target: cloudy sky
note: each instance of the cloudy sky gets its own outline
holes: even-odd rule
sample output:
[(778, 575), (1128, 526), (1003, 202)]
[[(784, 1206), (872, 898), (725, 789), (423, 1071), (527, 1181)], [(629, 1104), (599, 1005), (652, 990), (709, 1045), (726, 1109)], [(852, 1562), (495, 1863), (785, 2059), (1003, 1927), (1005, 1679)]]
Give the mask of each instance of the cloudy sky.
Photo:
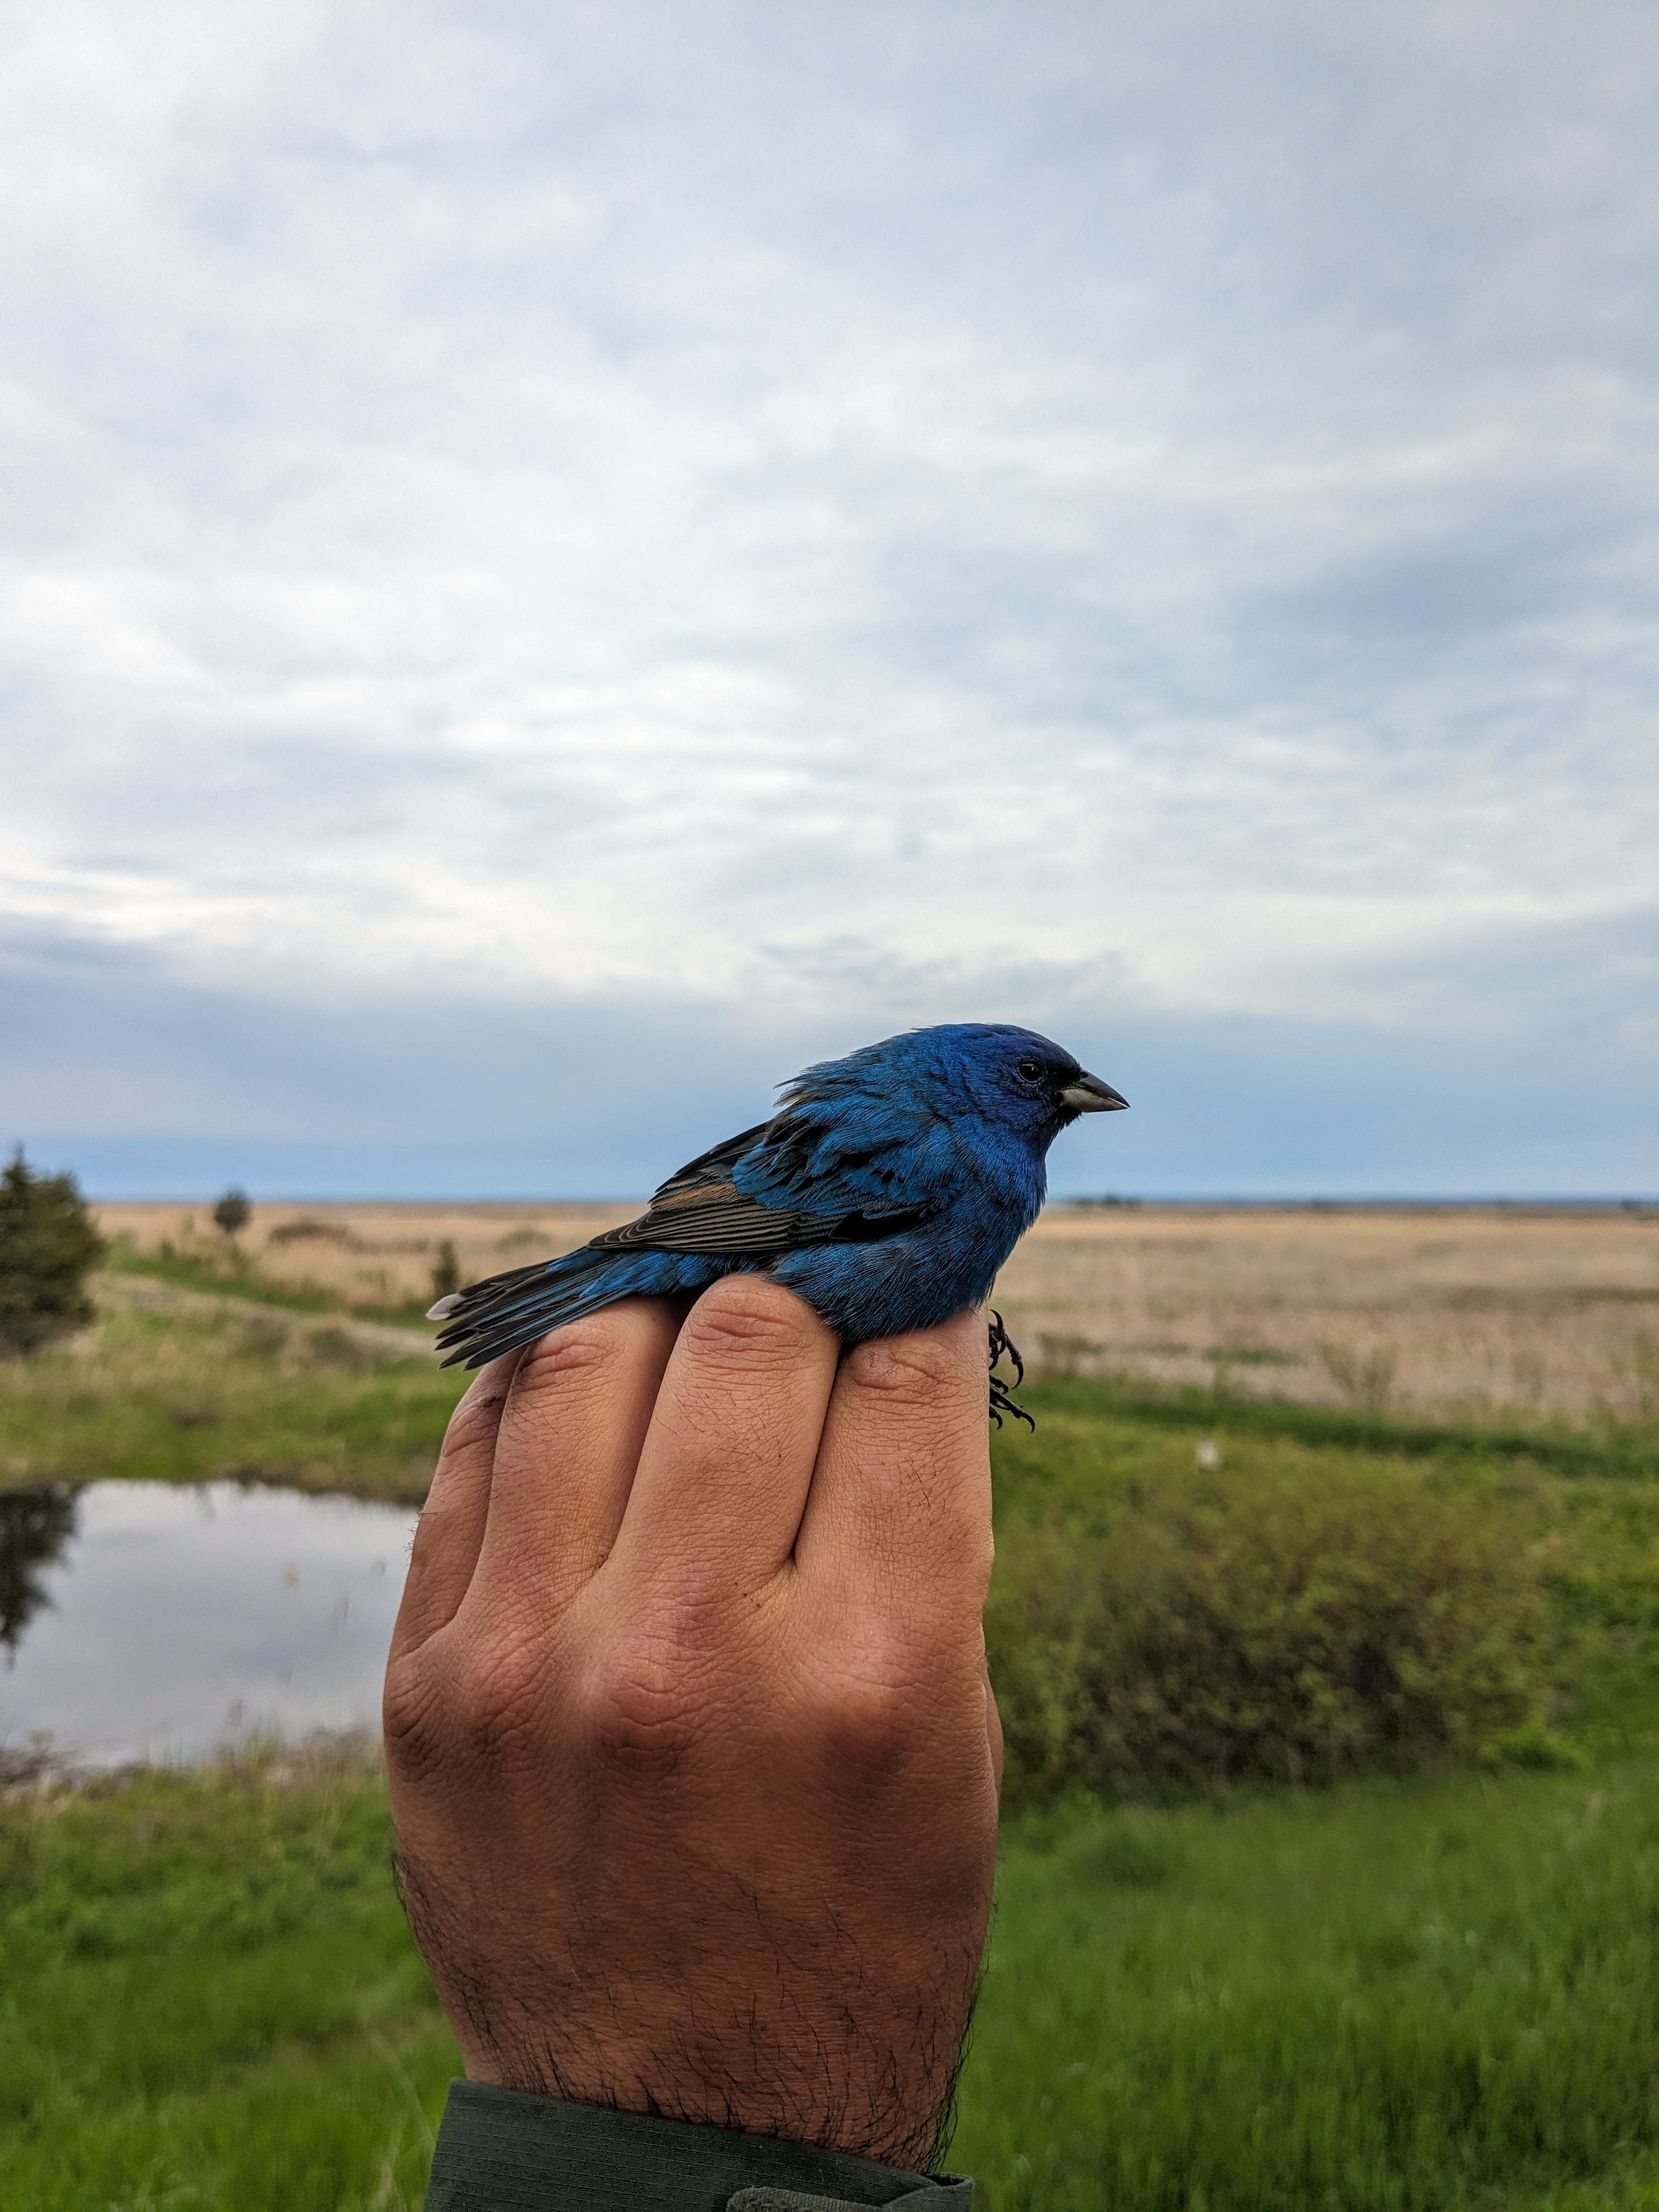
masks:
[(1640, 4), (975, 4), (975, 0), (728, 0), (704, 4), (59, 0), (0, 14), (0, 1134), (111, 1192), (631, 1193), (764, 1106), (794, 1066), (920, 1020), (1018, 1018), (1060, 1036), (1134, 1103), (1056, 1149), (1055, 1188), (1177, 1193), (1630, 1192), (1659, 1184), (1659, 13)]

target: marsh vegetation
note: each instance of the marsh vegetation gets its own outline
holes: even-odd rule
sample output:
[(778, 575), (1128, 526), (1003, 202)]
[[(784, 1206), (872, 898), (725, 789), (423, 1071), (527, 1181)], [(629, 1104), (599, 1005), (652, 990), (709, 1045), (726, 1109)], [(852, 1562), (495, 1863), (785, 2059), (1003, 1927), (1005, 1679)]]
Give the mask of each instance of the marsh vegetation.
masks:
[[(954, 2151), (994, 2208), (1111, 2212), (1319, 2205), (1353, 2212), (1489, 2205), (1574, 2212), (1659, 2201), (1659, 1986), (1652, 1970), (1659, 1930), (1659, 1411), (1644, 1381), (1654, 1338), (1659, 1224), (1650, 1218), (1173, 1214), (1061, 1210), (1015, 1255), (1000, 1294), (1045, 1364), (1030, 1395), (1041, 1425), (995, 1440), (1000, 1559), (988, 1629), (1011, 1741), (1000, 1901)], [(39, 1772), (7, 1787), (0, 1823), (5, 1984), (0, 2202), (62, 2209), (134, 2203), (310, 2209), (416, 2205), (453, 2050), (390, 1894), (385, 1790), (371, 1757), (269, 1749), (202, 1770), (80, 1782)], [(24, 1487), (100, 1478), (252, 1479), (416, 1499), (460, 1380), (431, 1367), (427, 1335), (398, 1319), (424, 1297), (444, 1239), (468, 1275), (592, 1234), (611, 1210), (259, 1209), (236, 1241), (152, 1210), (104, 1209), (118, 1251), (94, 1329), (0, 1370), (0, 1480)]]

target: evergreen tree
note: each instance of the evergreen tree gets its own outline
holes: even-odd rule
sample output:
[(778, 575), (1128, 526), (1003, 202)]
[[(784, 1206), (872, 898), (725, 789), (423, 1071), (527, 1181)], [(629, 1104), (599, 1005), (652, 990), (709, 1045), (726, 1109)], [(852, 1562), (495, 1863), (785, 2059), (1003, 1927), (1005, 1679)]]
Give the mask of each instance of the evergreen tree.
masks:
[(434, 1264), (431, 1271), (430, 1282), (434, 1302), (455, 1292), (461, 1287), (461, 1275), (457, 1252), (453, 1241), (447, 1238), (440, 1243)]
[(248, 1223), (252, 1216), (252, 1207), (246, 1194), (238, 1187), (233, 1187), (226, 1191), (215, 1206), (212, 1217), (218, 1228), (228, 1237), (234, 1238)]
[(0, 1353), (26, 1354), (93, 1320), (94, 1308), (85, 1289), (85, 1277), (100, 1261), (105, 1249), (71, 1175), (37, 1176), (27, 1169), (21, 1146), (0, 1176)]

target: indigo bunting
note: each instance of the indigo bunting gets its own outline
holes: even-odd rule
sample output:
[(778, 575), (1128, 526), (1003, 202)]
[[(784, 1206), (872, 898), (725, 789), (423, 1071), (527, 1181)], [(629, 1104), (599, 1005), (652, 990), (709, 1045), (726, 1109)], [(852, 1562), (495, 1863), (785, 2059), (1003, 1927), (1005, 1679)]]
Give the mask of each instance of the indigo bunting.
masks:
[[(438, 1301), (428, 1317), (445, 1323), (438, 1341), (450, 1364), (481, 1365), (562, 1325), (629, 1296), (694, 1295), (732, 1271), (763, 1271), (805, 1299), (847, 1346), (936, 1325), (988, 1297), (999, 1269), (1044, 1202), (1048, 1146), (1081, 1113), (1123, 1109), (1127, 1102), (1052, 1041), (1016, 1026), (963, 1023), (916, 1030), (809, 1068), (785, 1086), (776, 1114), (689, 1162), (659, 1188), (644, 1214), (563, 1256), (501, 1273)], [(1004, 1352), (1024, 1372), (999, 1317), (993, 1316), (991, 1368)], [(992, 1373), (991, 1413), (1022, 1413)]]

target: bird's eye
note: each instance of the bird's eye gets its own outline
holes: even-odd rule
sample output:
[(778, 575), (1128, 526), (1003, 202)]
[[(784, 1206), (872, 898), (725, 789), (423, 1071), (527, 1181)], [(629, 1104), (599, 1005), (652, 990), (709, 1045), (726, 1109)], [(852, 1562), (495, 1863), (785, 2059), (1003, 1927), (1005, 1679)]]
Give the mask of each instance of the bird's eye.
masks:
[(1030, 1084), (1041, 1082), (1043, 1073), (1042, 1064), (1030, 1056), (1020, 1059), (1016, 1064), (1015, 1073), (1024, 1081)]

